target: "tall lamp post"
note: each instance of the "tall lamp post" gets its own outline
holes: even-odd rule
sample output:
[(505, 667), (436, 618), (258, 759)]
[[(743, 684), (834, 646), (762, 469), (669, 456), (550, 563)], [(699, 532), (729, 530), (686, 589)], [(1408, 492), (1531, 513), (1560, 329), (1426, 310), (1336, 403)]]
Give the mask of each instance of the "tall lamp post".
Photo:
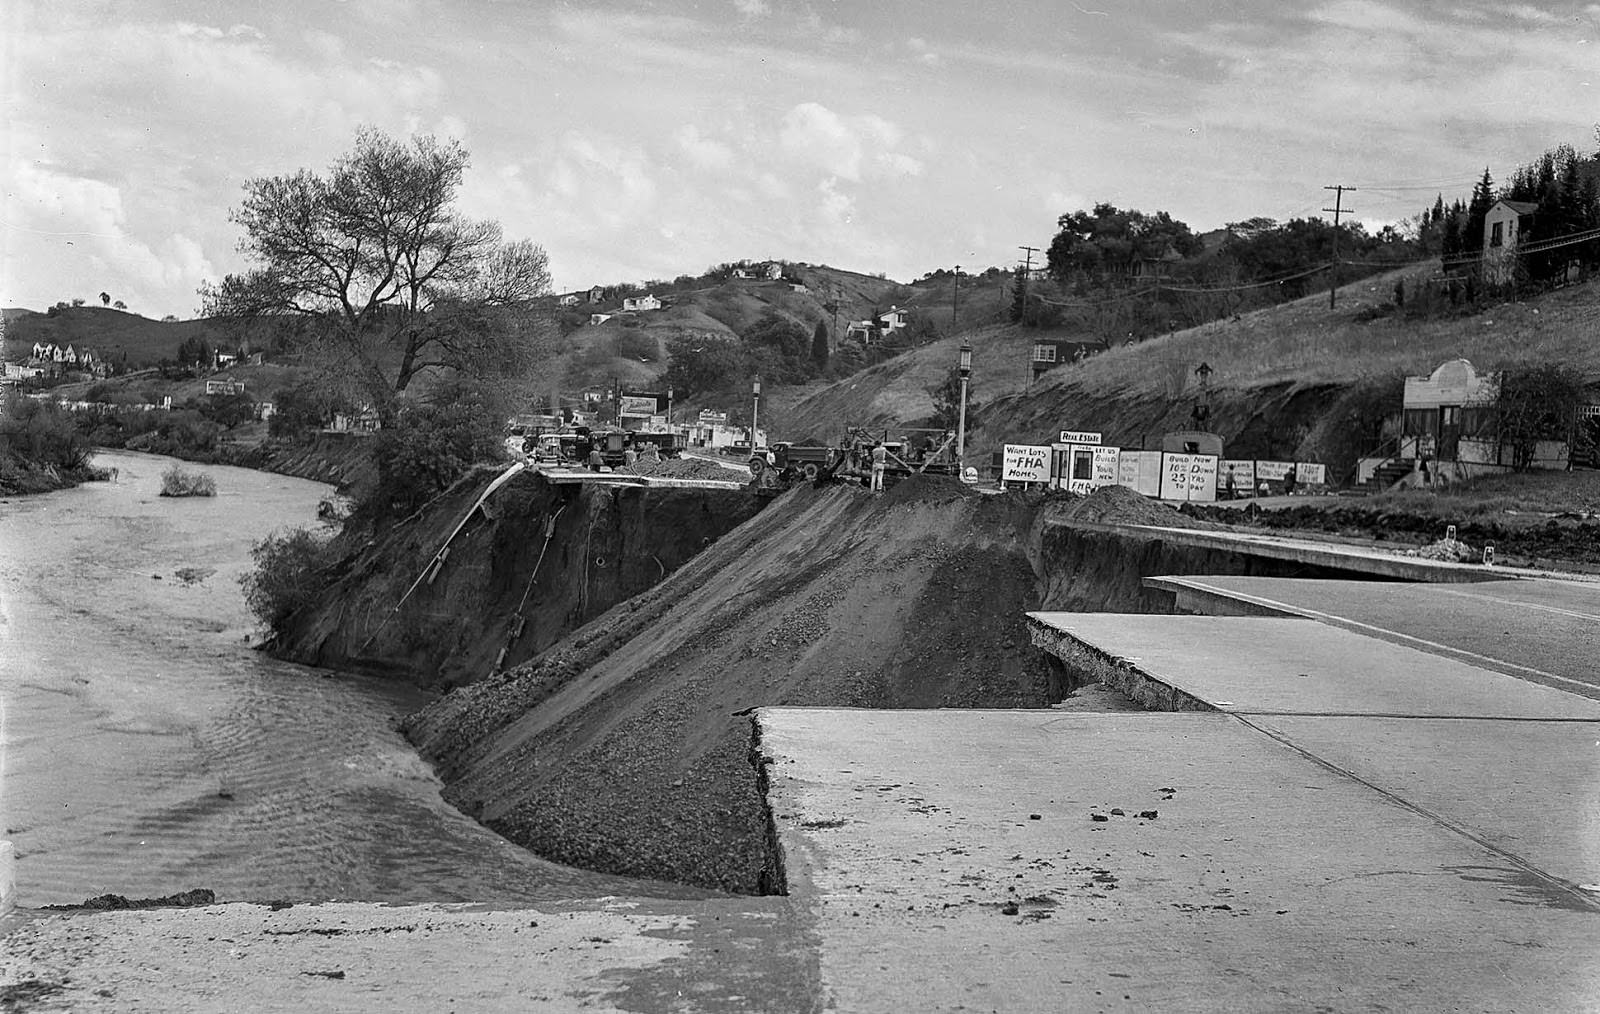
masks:
[(965, 424), (968, 384), (971, 372), (972, 347), (964, 341), (959, 350), (958, 370), (960, 378), (960, 396), (957, 437), (957, 461), (958, 475), (964, 474)]
[(761, 392), (761, 383), (758, 375), (752, 382), (752, 396), (753, 400), (751, 434), (750, 441), (752, 453), (756, 449), (758, 441), (757, 430), (759, 403)]

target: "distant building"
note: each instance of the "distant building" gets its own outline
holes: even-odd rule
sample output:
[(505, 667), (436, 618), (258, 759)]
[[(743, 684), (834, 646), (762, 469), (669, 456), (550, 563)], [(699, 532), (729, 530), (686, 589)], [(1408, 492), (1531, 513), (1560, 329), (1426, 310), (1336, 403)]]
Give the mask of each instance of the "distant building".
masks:
[(602, 303), (604, 296), (604, 289), (597, 285), (590, 288), (587, 293), (587, 302), (592, 305)]
[(610, 319), (614, 315), (606, 313), (592, 313), (590, 319), (590, 325), (600, 325)]
[(558, 301), (561, 306), (566, 307), (577, 306), (584, 297), (578, 293), (570, 293), (561, 296)]
[(622, 308), (624, 312), (634, 312), (654, 310), (660, 309), (662, 305), (661, 301), (651, 293), (641, 297), (624, 297)]
[(866, 345), (878, 344), (909, 324), (909, 312), (897, 307), (891, 307), (889, 311), (878, 314), (866, 320), (850, 322), (847, 326), (845, 335), (846, 339), (855, 339)]
[(1518, 249), (1521, 235), (1532, 228), (1537, 205), (1531, 202), (1500, 200), (1495, 203), (1485, 215), (1482, 249), (1482, 273), (1484, 282), (1494, 285), (1508, 284), (1516, 280)]
[(770, 262), (763, 265), (760, 269), (761, 277), (770, 280), (781, 280), (783, 276), (783, 270), (782, 265), (778, 262)]
[(205, 384), (205, 395), (210, 396), (231, 396), (245, 393), (246, 384), (243, 380), (228, 378), (226, 379), (206, 379)]
[(1081, 361), (1089, 356), (1105, 350), (1106, 346), (1100, 343), (1071, 340), (1044, 339), (1034, 342), (1030, 359), (1030, 382), (1036, 381), (1046, 372), (1064, 363)]

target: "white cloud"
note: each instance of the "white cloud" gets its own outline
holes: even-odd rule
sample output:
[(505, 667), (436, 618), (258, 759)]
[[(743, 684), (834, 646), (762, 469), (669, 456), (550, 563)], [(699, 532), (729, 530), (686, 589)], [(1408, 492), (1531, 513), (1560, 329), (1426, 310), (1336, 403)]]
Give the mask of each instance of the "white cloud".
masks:
[(699, 168), (721, 170), (730, 168), (734, 159), (734, 153), (730, 146), (720, 141), (703, 136), (697, 127), (691, 124), (679, 128), (673, 135), (673, 139), (691, 163)]
[(820, 169), (832, 176), (852, 181), (860, 181), (865, 157), (870, 153), (872, 163), (896, 174), (904, 174), (908, 163), (915, 163), (914, 159), (894, 160), (890, 150), (900, 141), (901, 131), (894, 124), (873, 114), (842, 116), (816, 102), (805, 102), (794, 107), (785, 115), (779, 137), (780, 144), (796, 162)]
[(752, 18), (765, 16), (771, 12), (770, 5), (764, 0), (733, 0), (734, 7), (743, 16)]

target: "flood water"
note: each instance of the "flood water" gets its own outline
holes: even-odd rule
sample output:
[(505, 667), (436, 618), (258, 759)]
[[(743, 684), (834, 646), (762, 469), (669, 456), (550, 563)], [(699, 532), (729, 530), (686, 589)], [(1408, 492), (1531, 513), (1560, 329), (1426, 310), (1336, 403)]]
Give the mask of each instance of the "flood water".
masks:
[(96, 463), (118, 468), (118, 481), (0, 503), (0, 701), (3, 705), (0, 823), (17, 850), (17, 901), (24, 906), (73, 903), (105, 892), (147, 898), (200, 887), (214, 889), (219, 901), (317, 900), (530, 902), (604, 895), (704, 896), (691, 888), (591, 873), (541, 861), (476, 824), (441, 800), (438, 779), (395, 730), (397, 719), (424, 702), (419, 692), (387, 682), (277, 662), (250, 649), (256, 629), (239, 584), (253, 542), (276, 529), (316, 525), (316, 506), (332, 489), (309, 481), (240, 469), (204, 465), (217, 482), (216, 498), (166, 499), (157, 496), (167, 458), (108, 451)]

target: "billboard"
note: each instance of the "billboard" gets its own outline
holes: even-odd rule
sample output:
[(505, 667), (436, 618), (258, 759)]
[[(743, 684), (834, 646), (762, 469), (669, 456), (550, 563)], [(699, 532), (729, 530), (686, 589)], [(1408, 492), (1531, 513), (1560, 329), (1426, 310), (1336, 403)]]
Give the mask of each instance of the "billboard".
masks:
[(1119, 453), (1117, 483), (1148, 496), (1159, 496), (1161, 484), (1161, 452), (1153, 450), (1147, 451), (1126, 450)]
[(1051, 456), (1051, 449), (1046, 446), (1005, 444), (1003, 452), (1001, 481), (1010, 482), (1048, 482)]
[(1213, 455), (1162, 452), (1162, 473), (1160, 497), (1167, 500), (1194, 501), (1214, 501), (1216, 497), (1216, 486), (1218, 458)]
[(1256, 492), (1255, 463), (1254, 459), (1228, 459), (1220, 462), (1217, 494), (1219, 499), (1230, 499), (1252, 497)]
[(656, 395), (622, 394), (619, 404), (619, 416), (628, 417), (647, 418), (659, 413), (658, 400)]

